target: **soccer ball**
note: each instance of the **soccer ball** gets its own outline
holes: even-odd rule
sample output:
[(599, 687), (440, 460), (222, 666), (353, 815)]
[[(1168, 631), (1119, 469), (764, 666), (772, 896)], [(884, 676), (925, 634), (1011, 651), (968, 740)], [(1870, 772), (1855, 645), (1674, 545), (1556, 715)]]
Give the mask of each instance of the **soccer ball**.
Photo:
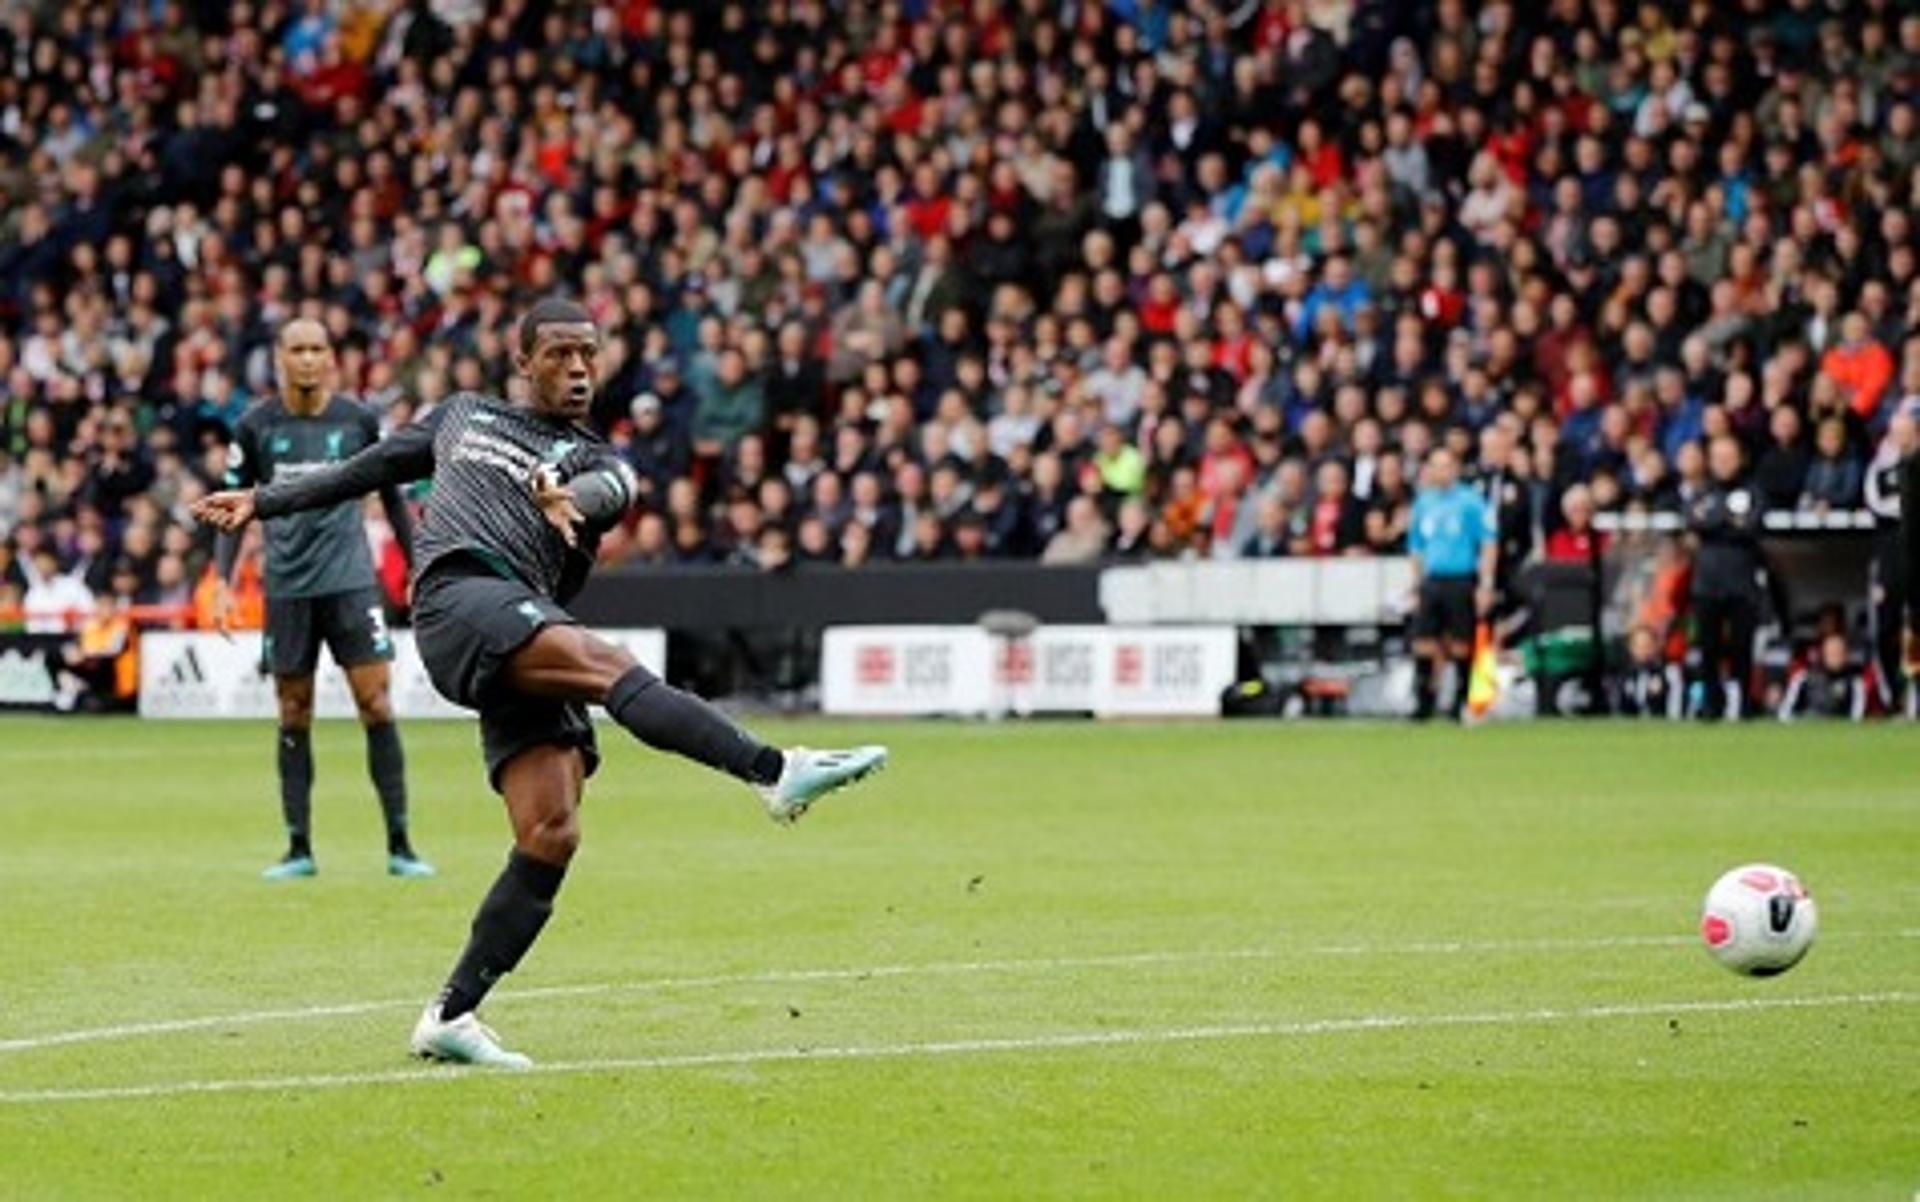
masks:
[(1817, 907), (1798, 877), (1783, 868), (1766, 864), (1748, 864), (1728, 871), (1716, 881), (1706, 897), (1701, 923), (1701, 935), (1709, 953), (1729, 969), (1749, 976), (1772, 976), (1789, 970), (1805, 956), (1817, 932)]

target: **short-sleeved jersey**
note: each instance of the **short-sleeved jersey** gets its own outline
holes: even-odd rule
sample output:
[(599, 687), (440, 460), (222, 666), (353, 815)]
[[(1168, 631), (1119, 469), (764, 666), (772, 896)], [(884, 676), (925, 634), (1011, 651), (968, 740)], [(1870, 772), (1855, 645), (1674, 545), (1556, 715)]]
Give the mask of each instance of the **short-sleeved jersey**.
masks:
[[(370, 408), (337, 394), (314, 416), (298, 416), (276, 397), (254, 405), (241, 416), (227, 452), (226, 486), (233, 488), (293, 480), (349, 458), (380, 440), (378, 421)], [(329, 507), (278, 517), (266, 523), (265, 589), (271, 598), (288, 599), (335, 594), (374, 586), (376, 577), (358, 502), (346, 501)]]
[(579, 532), (578, 545), (570, 548), (536, 504), (530, 483), (537, 470), (550, 467), (562, 483), (596, 472), (608, 473), (625, 504), (632, 504), (631, 473), (617, 453), (593, 432), (559, 418), (479, 394), (461, 393), (449, 398), (421, 420), (394, 431), (374, 449), (341, 469), (261, 490), (256, 510), (264, 518), (432, 475), (432, 488), (415, 542), (415, 577), (423, 576), (436, 562), (458, 552), (473, 556), (562, 603), (578, 591), (591, 567), (602, 529), (591, 525)]
[(1447, 579), (1470, 578), (1477, 574), (1481, 548), (1495, 536), (1486, 501), (1475, 488), (1458, 483), (1446, 490), (1422, 489), (1416, 497), (1409, 526), (1408, 551), (1422, 560), (1426, 577)]

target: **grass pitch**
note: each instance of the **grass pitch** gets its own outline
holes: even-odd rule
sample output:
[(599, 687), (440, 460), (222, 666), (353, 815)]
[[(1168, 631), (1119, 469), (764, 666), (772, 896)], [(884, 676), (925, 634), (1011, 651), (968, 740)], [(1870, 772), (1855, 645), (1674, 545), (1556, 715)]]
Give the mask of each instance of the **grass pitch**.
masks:
[[(894, 745), (892, 770), (784, 832), (736, 785), (601, 734), (609, 760), (589, 790), (585, 846), (542, 943), (486, 1007), (488, 1020), (549, 1071), (519, 1076), (422, 1070), (403, 1055), (410, 1022), (447, 970), (508, 841), (466, 724), (406, 726), (418, 845), (443, 871), (430, 883), (387, 880), (357, 727), (326, 724), (316, 737), (318, 880), (270, 886), (255, 877), (279, 839), (269, 727), (11, 719), (0, 723), (0, 1197), (1041, 1197), (1911, 1197), (1920, 1185), (1920, 784), (1912, 728), (1535, 726), (1474, 731), (1326, 725), (772, 725), (772, 737), (819, 744), (878, 733)], [(1803, 966), (1774, 981), (1740, 980), (1711, 963), (1691, 938), (1702, 893), (1720, 870), (1758, 858), (1800, 871), (1822, 905), (1822, 937)]]

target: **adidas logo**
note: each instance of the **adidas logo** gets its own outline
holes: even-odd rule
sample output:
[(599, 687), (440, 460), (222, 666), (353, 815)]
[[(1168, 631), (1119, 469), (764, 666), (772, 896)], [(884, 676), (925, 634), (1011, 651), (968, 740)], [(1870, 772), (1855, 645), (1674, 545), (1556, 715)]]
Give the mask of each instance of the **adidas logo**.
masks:
[(179, 685), (198, 685), (206, 683), (206, 676), (195, 649), (189, 646), (177, 657), (165, 672), (164, 677), (169, 683)]
[(200, 649), (189, 642), (172, 653), (171, 658), (157, 658), (152, 676), (144, 676), (140, 698), (140, 711), (143, 716), (182, 716), (201, 717), (216, 716), (222, 712), (222, 688), (218, 678), (222, 659), (215, 655), (210, 661)]

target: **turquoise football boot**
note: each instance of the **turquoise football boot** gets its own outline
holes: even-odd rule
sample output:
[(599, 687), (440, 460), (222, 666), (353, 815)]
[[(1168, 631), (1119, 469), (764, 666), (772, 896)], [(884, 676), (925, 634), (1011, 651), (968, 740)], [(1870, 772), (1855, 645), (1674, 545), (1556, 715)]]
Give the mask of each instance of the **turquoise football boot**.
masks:
[(779, 824), (792, 824), (805, 814), (813, 803), (827, 794), (863, 779), (882, 769), (888, 761), (888, 750), (885, 746), (871, 745), (844, 750), (815, 750), (799, 747), (784, 751), (784, 766), (779, 779), (771, 785), (757, 787), (770, 818)]
[(422, 879), (431, 878), (437, 875), (437, 871), (433, 865), (410, 852), (402, 854), (389, 854), (387, 862), (387, 872), (389, 876), (404, 879)]
[(261, 874), (263, 879), (275, 882), (315, 877), (317, 873), (317, 865), (312, 855), (300, 855), (290, 854), (267, 868)]

